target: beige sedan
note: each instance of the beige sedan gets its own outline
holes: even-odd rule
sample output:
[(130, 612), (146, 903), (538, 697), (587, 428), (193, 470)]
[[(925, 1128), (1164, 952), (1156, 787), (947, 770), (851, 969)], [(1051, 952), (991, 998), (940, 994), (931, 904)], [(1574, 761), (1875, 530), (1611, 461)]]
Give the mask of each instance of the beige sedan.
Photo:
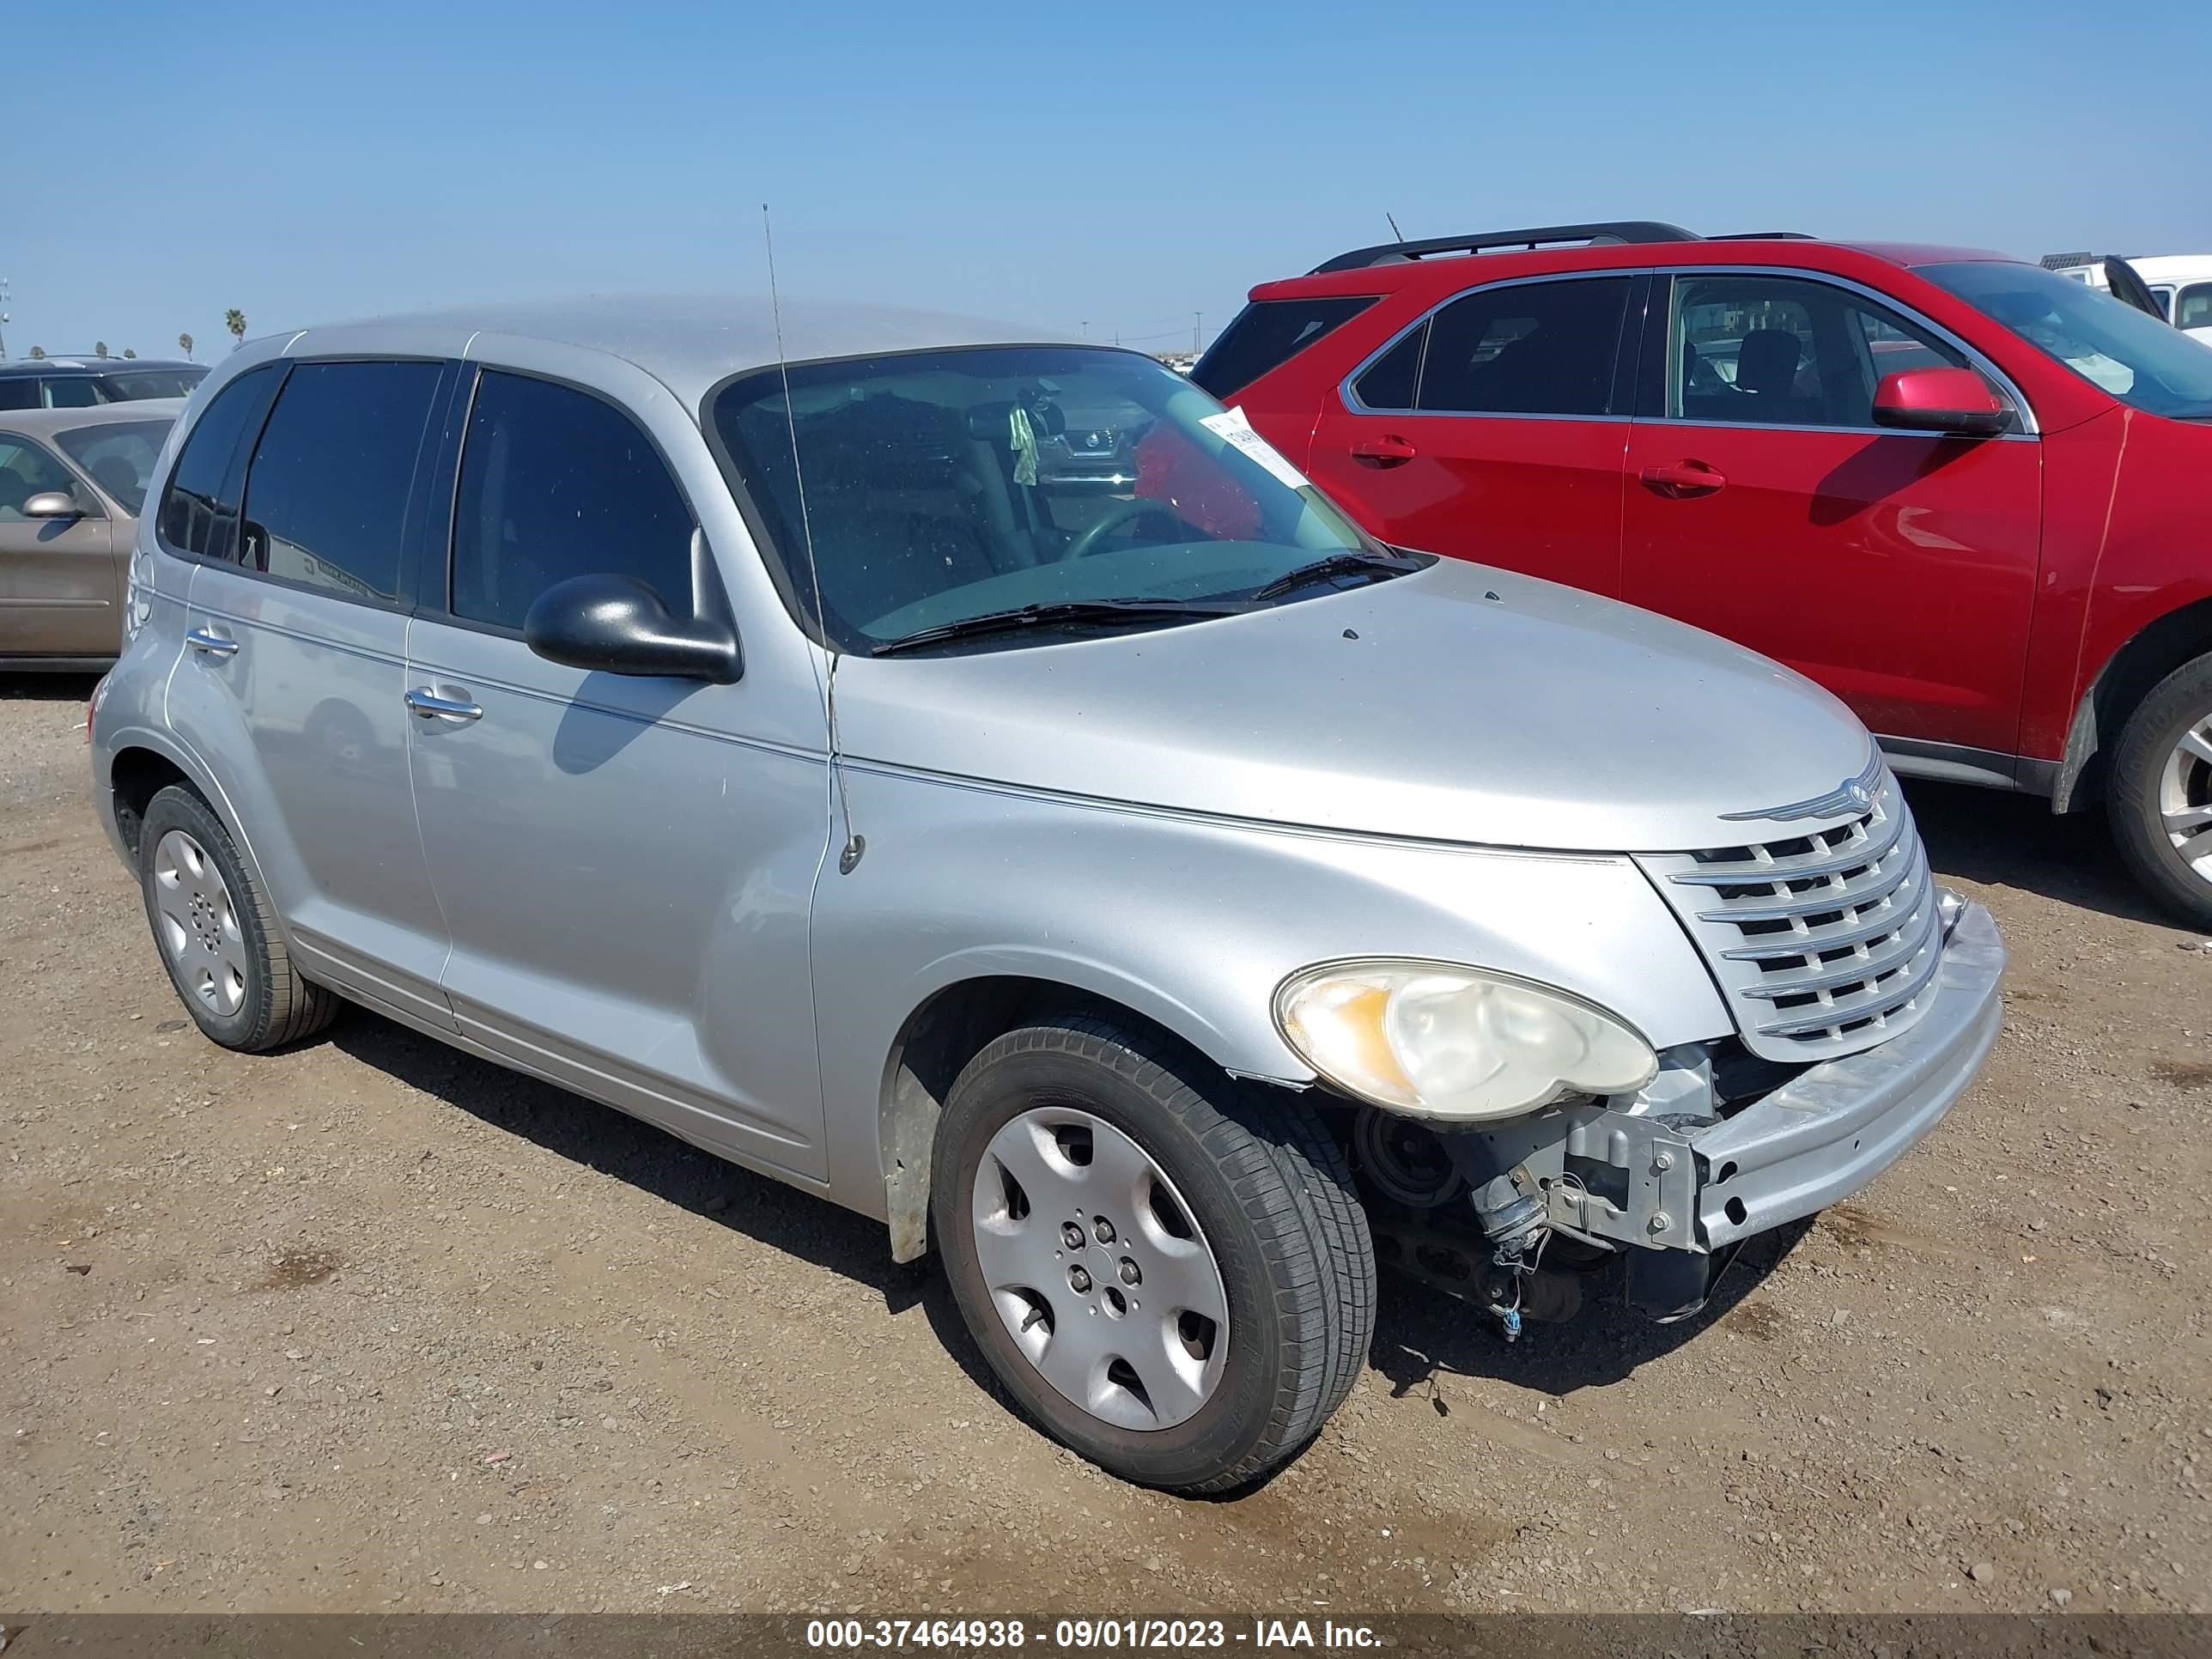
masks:
[(0, 670), (82, 670), (106, 666), (120, 650), (126, 569), (141, 512), (161, 447), (184, 403), (161, 398), (79, 409), (15, 410), (0, 413)]

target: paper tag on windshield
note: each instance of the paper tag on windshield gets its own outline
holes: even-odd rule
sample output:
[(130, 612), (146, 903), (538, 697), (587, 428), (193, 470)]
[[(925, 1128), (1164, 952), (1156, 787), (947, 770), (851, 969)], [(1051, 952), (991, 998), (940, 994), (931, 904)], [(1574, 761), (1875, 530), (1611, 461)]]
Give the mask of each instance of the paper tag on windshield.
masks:
[(1231, 409), (1218, 415), (1202, 417), (1200, 423), (1256, 462), (1275, 478), (1293, 489), (1310, 486), (1310, 481), (1252, 427), (1242, 409)]

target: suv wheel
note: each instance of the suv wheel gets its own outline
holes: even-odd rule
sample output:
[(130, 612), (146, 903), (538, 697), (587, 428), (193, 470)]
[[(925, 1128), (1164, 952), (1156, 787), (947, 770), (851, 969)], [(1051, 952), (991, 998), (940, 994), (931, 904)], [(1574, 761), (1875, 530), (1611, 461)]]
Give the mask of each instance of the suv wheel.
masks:
[(187, 1011), (204, 1034), (226, 1048), (256, 1053), (291, 1042), (326, 1027), (341, 1006), (334, 994), (306, 980), (290, 963), (267, 896), (245, 866), (226, 828), (201, 799), (185, 787), (173, 786), (157, 792), (144, 811), (140, 831), (140, 866), (147, 914), (165, 967)]
[(974, 1340), (1022, 1409), (1057, 1438), (1120, 1477), (1175, 1491), (1212, 1492), (1249, 1482), (1301, 1450), (1350, 1389), (1372, 1334), (1373, 1248), (1340, 1152), (1309, 1107), (1291, 1099), (1261, 1101), (1185, 1049), (1100, 1019), (1073, 1016), (1018, 1030), (994, 1040), (962, 1071), (939, 1121), (933, 1153), (933, 1223), (955, 1297)]
[(2116, 756), (2107, 805), (2116, 839), (2132, 871), (2146, 887), (2201, 927), (2212, 927), (2212, 655), (2185, 664), (2154, 687), (2125, 726)]

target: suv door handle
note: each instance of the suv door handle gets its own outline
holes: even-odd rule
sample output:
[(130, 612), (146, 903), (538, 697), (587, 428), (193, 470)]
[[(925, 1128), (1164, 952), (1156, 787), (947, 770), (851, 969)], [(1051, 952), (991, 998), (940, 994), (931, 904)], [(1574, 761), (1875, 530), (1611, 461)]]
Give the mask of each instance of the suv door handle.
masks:
[(236, 640), (205, 629), (196, 628), (187, 632), (185, 637), (186, 644), (197, 652), (220, 658), (228, 658), (237, 653), (240, 646)]
[(1394, 434), (1386, 434), (1376, 438), (1361, 440), (1352, 444), (1350, 452), (1355, 458), (1373, 462), (1381, 466), (1391, 466), (1401, 465), (1415, 458), (1419, 451), (1411, 443)]
[(454, 723), (468, 723), (482, 717), (482, 707), (463, 696), (445, 696), (426, 686), (408, 690), (404, 695), (404, 702), (410, 709), (424, 719), (441, 719)]
[(1679, 462), (1646, 466), (1640, 473), (1641, 483), (1661, 493), (1677, 499), (1714, 494), (1725, 487), (1727, 481), (1723, 474), (1708, 465), (1692, 459)]

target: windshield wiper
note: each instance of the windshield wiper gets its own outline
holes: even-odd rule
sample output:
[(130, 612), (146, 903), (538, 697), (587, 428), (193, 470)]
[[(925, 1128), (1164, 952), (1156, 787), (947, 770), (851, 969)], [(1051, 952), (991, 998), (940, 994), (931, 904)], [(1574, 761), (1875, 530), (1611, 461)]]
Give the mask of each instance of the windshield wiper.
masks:
[(1254, 591), (1250, 597), (1255, 601), (1279, 598), (1302, 586), (1345, 575), (1364, 574), (1378, 580), (1424, 568), (1420, 561), (1359, 550), (1337, 552), (1275, 578)]
[(884, 656), (937, 643), (1027, 629), (1087, 623), (1115, 623), (1133, 620), (1200, 618), (1239, 614), (1251, 608), (1244, 602), (1185, 601), (1170, 599), (1139, 598), (1068, 601), (1036, 604), (961, 618), (929, 627), (872, 647), (871, 655)]

